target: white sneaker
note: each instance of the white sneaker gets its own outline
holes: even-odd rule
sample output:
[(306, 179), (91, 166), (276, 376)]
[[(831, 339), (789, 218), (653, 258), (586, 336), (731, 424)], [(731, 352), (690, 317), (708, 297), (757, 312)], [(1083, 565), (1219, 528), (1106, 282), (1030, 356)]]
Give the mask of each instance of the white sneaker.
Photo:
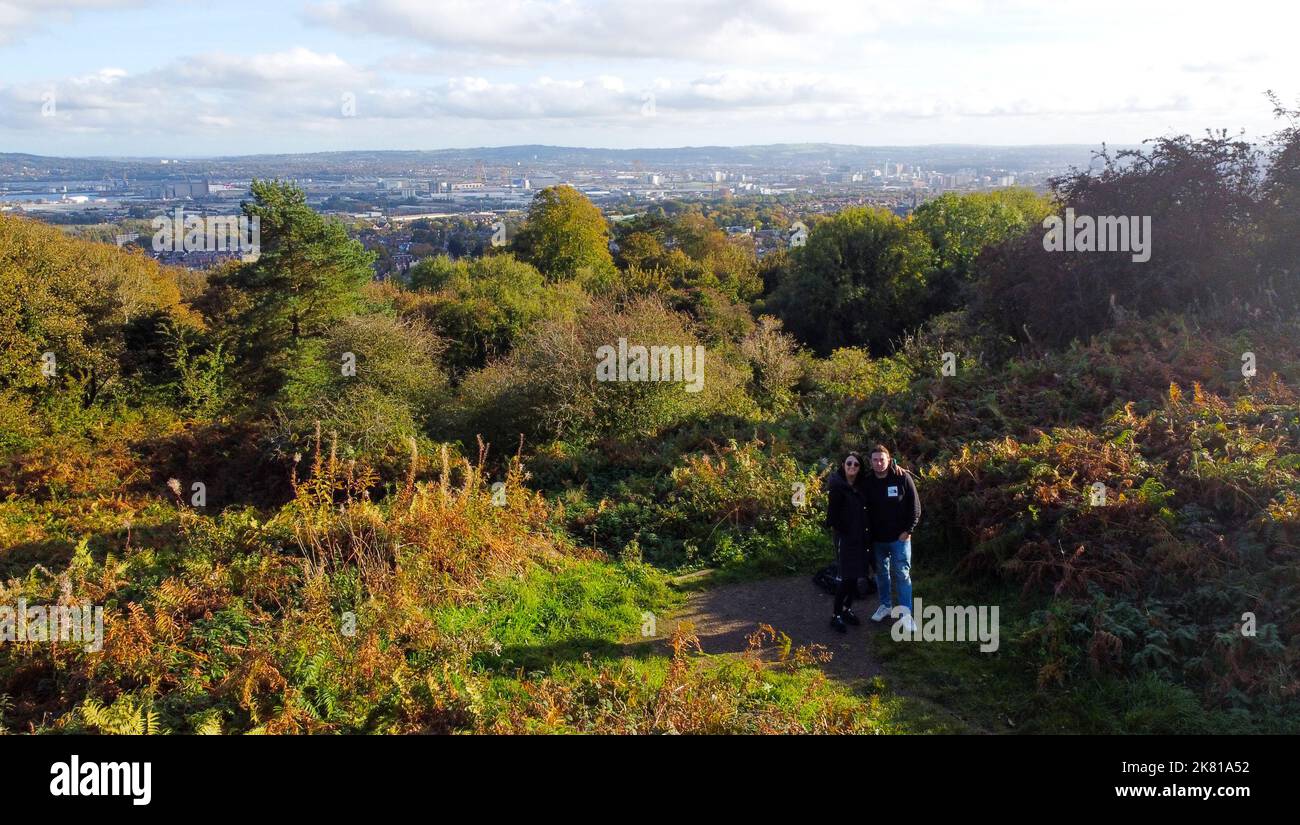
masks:
[(891, 608), (887, 606), (881, 605), (876, 610), (871, 617), (872, 621), (880, 622), (889, 617)]

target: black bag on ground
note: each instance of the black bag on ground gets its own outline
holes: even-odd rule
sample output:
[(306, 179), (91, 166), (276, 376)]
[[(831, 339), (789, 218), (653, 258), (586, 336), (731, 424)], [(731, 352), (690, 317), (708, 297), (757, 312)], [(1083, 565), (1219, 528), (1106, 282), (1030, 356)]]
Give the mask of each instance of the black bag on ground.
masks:
[(837, 564), (832, 564), (820, 570), (814, 575), (813, 580), (815, 584), (833, 595), (837, 591), (840, 580)]
[[(859, 596), (864, 597), (876, 593), (878, 589), (875, 578), (876, 562), (874, 548), (870, 542), (866, 542), (866, 568), (868, 572), (867, 576), (859, 578), (857, 592)], [(841, 580), (838, 563), (833, 563), (818, 571), (813, 578), (815, 584), (833, 595), (837, 592)], [(832, 542), (835, 546), (838, 560), (838, 547), (837, 540), (832, 534)]]
[[(815, 584), (833, 595), (837, 592), (840, 582), (840, 578), (837, 564), (831, 564), (818, 571), (813, 578)], [(858, 594), (863, 597), (876, 593), (878, 589), (874, 575), (858, 579)]]

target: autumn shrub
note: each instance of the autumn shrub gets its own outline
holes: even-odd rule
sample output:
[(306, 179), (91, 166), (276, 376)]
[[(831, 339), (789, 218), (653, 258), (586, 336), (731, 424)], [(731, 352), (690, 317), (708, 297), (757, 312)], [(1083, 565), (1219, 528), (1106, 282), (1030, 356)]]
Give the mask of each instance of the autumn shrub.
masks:
[(572, 319), (587, 303), (587, 295), (573, 282), (549, 283), (537, 269), (505, 253), (471, 260), (462, 259), (454, 261), (444, 257), (426, 259), (411, 269), (410, 281), (413, 292), (394, 290), (391, 297), (393, 307), (402, 317), (423, 319), (447, 342), (442, 361), (454, 376), (485, 366), (489, 360), (506, 355), (529, 327), (543, 319)]
[(794, 388), (803, 377), (804, 365), (798, 357), (799, 349), (794, 339), (782, 332), (780, 322), (773, 318), (764, 315), (755, 327), (740, 343), (740, 351), (750, 365), (752, 376), (748, 394), (764, 409), (778, 411), (788, 409), (794, 401)]
[(180, 302), (177, 273), (143, 256), (126, 254), (111, 246), (68, 237), (56, 227), (10, 215), (0, 215), (0, 383), (20, 391), (38, 393), (52, 383), (79, 385), (87, 402), (120, 385), (125, 366), (131, 366), (130, 324), (145, 316), (151, 317), (150, 329), (162, 318), (193, 325), (198, 317)]
[[(89, 600), (106, 608), (104, 650), (89, 652), (76, 645), (57, 646), (50, 656), (37, 645), (6, 645), (0, 651), (0, 692), (23, 697), (10, 716), (38, 725), (97, 727), (95, 711), (131, 694), (132, 707), (160, 713), (164, 726), (177, 732), (197, 727), (275, 732), (374, 728), (380, 716), (395, 724), (400, 691), (392, 680), (395, 674), (412, 673), (406, 651), (425, 667), (464, 667), (471, 650), (440, 633), (431, 612), (439, 606), (474, 602), (488, 580), (538, 567), (555, 570), (581, 555), (551, 529), (547, 503), (523, 486), (525, 476), (517, 461), (505, 478), (501, 496), (491, 489), (480, 464), (452, 465), (449, 453), (442, 456), (438, 483), (415, 482), (415, 467), (394, 498), (379, 504), (368, 499), (367, 471), (323, 445), (294, 483), (295, 499), (270, 519), (232, 508), (213, 519), (179, 503), (176, 542), (154, 547), (129, 545), (97, 560), (83, 541), (63, 574), (37, 573), (8, 583), (0, 593), (3, 602)], [(44, 679), (54, 668), (68, 675), (59, 689)]]
[(628, 345), (701, 347), (687, 319), (650, 297), (619, 308), (609, 301), (598, 301), (578, 321), (546, 321), (534, 326), (509, 355), (466, 377), (460, 388), (459, 430), (463, 439), (480, 433), (494, 443), (513, 444), (521, 433), (536, 443), (556, 439), (631, 438), (651, 436), (677, 423), (722, 411), (744, 414), (755, 409), (743, 389), (747, 377), (742, 370), (705, 348), (700, 392), (687, 391), (686, 381), (600, 381), (597, 376), (598, 349), (617, 346), (622, 338)]
[(424, 321), (379, 314), (352, 316), (333, 327), (325, 338), (301, 341), (287, 374), (286, 386), (267, 415), (262, 434), (267, 452), (281, 458), (308, 450), (317, 421), (327, 433), (334, 433), (342, 453), (370, 464), (389, 476), (399, 471), (411, 437), (425, 440), (435, 414), (447, 400), (448, 378), (439, 361), (445, 344)]
[(734, 442), (679, 456), (668, 473), (655, 482), (635, 476), (605, 489), (599, 500), (571, 508), (571, 529), (614, 554), (634, 543), (637, 553), (656, 564), (672, 568), (710, 565), (751, 574), (800, 572), (828, 554), (829, 542), (820, 522), (824, 507), (819, 468), (805, 468), (786, 451), (757, 442)]
[(740, 660), (716, 660), (700, 655), (699, 640), (688, 626), (677, 628), (671, 639), (671, 659), (623, 659), (614, 663), (585, 661), (516, 685), (492, 702), (485, 702), (479, 725), (484, 732), (503, 733), (734, 734), (818, 733), (822, 734), (887, 733), (899, 730), (896, 704), (877, 692), (860, 702), (816, 669), (828, 656), (819, 646), (795, 647), (789, 637), (766, 625), (751, 633), (747, 651)]
[[(925, 473), (929, 519), (960, 528), (948, 535), (958, 568), (971, 576), (997, 576), (1021, 583), (1027, 592), (1050, 594), (1061, 613), (1042, 613), (1033, 644), (1042, 686), (1061, 685), (1092, 675), (1113, 674), (1135, 678), (1145, 674), (1193, 688), (1210, 707), (1278, 716), (1300, 686), (1294, 677), (1300, 616), (1288, 596), (1300, 580), (1300, 547), (1290, 540), (1295, 524), (1287, 509), (1300, 482), (1294, 457), (1300, 450), (1289, 405), (1267, 405), (1268, 393), (1231, 404), (1197, 386), (1189, 396), (1173, 384), (1165, 405), (1139, 415), (1130, 403), (1093, 429), (1055, 428), (1030, 441), (1002, 440), (969, 443)], [(1274, 400), (1293, 398), (1279, 386)]]
[(812, 370), (812, 379), (815, 389), (833, 397), (863, 400), (877, 393), (899, 392), (907, 389), (911, 375), (904, 364), (896, 358), (872, 358), (866, 350), (859, 348), (838, 348), (829, 357), (815, 361)]

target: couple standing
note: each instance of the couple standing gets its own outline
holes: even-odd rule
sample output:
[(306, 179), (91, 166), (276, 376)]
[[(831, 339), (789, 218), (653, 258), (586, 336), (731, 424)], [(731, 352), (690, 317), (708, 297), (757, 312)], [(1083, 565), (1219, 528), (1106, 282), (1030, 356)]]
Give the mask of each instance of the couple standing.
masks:
[(861, 624), (850, 605), (858, 595), (857, 581), (872, 574), (873, 563), (880, 605), (870, 618), (878, 623), (890, 616), (894, 606), (892, 587), (897, 584), (899, 606), (904, 629), (912, 632), (911, 536), (921, 517), (921, 504), (912, 476), (896, 464), (884, 444), (876, 444), (870, 451), (870, 468), (865, 467), (860, 453), (850, 452), (828, 481), (829, 500), (827, 522), (834, 534), (840, 580), (835, 596), (831, 626), (839, 632), (847, 632), (846, 624)]

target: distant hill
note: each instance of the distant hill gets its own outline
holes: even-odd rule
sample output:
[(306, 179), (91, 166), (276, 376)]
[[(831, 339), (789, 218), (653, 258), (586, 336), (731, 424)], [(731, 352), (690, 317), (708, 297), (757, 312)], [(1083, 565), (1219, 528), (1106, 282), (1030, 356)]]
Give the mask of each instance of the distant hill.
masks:
[(59, 180), (126, 176), (135, 179), (156, 179), (186, 175), (236, 177), (256, 175), (307, 176), (435, 174), (440, 170), (465, 168), (481, 162), (487, 165), (516, 165), (529, 170), (552, 167), (656, 166), (746, 167), (819, 170), (839, 167), (860, 168), (895, 162), (945, 171), (966, 167), (1051, 168), (1088, 165), (1095, 147), (1086, 145), (992, 146), (947, 144), (923, 146), (868, 146), (817, 143), (807, 144), (620, 149), (528, 145), (431, 150), (349, 151), (295, 154), (272, 154), (179, 159), (149, 157), (62, 158), (0, 152), (0, 179)]

